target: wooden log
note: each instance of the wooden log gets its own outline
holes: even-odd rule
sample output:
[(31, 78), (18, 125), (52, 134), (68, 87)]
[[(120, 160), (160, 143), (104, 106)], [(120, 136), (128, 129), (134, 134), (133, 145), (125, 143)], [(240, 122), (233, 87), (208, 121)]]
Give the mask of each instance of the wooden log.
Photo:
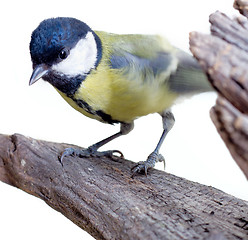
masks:
[(234, 5), (234, 9), (235, 7), (238, 11), (239, 10), (240, 13), (245, 16), (248, 17), (248, 1), (246, 0), (235, 0)]
[(132, 179), (130, 169), (135, 163), (121, 158), (110, 159), (106, 158), (88, 158), (66, 157), (63, 167), (58, 160), (59, 153), (68, 145), (41, 141), (15, 134), (11, 136), (0, 135), (0, 180), (25, 191), (44, 200), (50, 206), (63, 214), (80, 227), (88, 232), (97, 239), (211, 239), (246, 239), (248, 235), (248, 203), (238, 199), (212, 187), (205, 186), (158, 170), (152, 169), (147, 177), (141, 174)]
[[(211, 112), (211, 117), (217, 129), (233, 157), (248, 179), (248, 156), (247, 152), (248, 140), (247, 128), (248, 110), (248, 29), (248, 20), (240, 17), (231, 19), (224, 14), (218, 11), (210, 16), (211, 30), (211, 35), (194, 32), (190, 33), (190, 48), (193, 54), (199, 62), (208, 76), (209, 80), (218, 93), (219, 97), (215, 106)], [(248, 1), (235, 1), (235, 7), (242, 6), (242, 12), (246, 13)]]
[(248, 157), (248, 149), (247, 145), (248, 131), (248, 116), (244, 114), (239, 111), (231, 104), (225, 99), (220, 96), (217, 100), (216, 104), (211, 110), (210, 114), (213, 121), (216, 126), (219, 133), (224, 141), (228, 147), (231, 154), (235, 159), (237, 163), (248, 179), (248, 165), (246, 160)]

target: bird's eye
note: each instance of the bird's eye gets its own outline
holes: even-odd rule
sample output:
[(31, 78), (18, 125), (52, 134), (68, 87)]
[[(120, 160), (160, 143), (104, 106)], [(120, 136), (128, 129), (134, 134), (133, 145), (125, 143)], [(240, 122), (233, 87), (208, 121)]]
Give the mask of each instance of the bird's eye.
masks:
[(65, 48), (61, 50), (58, 56), (59, 56), (60, 59), (63, 60), (67, 58), (69, 54), (69, 50)]

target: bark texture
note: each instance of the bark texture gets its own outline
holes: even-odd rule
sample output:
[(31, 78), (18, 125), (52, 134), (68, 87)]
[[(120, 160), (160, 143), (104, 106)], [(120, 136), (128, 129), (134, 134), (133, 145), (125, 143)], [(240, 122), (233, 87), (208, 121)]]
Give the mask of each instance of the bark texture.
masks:
[(65, 159), (63, 168), (58, 159), (59, 153), (69, 145), (41, 141), (15, 134), (11, 136), (0, 135), (0, 180), (6, 183), (19, 188), (42, 199), (50, 206), (63, 214), (80, 227), (88, 232), (97, 239), (187, 239), (248, 239), (248, 203), (224, 193), (217, 189), (189, 181), (158, 170), (151, 170), (149, 176), (139, 175), (132, 179), (130, 169), (134, 163), (121, 158), (110, 159), (106, 158), (89, 158), (81, 159), (69, 156)]
[[(190, 35), (190, 48), (193, 54), (198, 60), (207, 74), (210, 82), (217, 91), (219, 96), (215, 105), (211, 111), (211, 117), (219, 133), (229, 150), (231, 154), (247, 178), (248, 178), (248, 108), (248, 23), (247, 19), (241, 16), (231, 19), (224, 14), (218, 11), (210, 16), (211, 30), (211, 35), (209, 35), (193, 32)], [(238, 10), (247, 17), (248, 1), (238, 0), (233, 4)]]

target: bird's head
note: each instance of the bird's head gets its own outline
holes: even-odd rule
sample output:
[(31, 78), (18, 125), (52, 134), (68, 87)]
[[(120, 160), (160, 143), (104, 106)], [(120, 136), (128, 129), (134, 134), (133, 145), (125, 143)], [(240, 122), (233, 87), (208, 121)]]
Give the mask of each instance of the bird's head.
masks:
[(74, 18), (64, 18), (60, 17), (58, 18), (53, 18), (45, 20), (33, 31), (30, 44), (30, 52), (33, 65), (33, 72), (29, 83), (30, 85), (42, 78), (50, 83), (59, 90), (67, 94), (73, 94), (77, 89), (86, 76), (92, 69), (96, 68), (101, 58), (101, 42), (98, 36), (91, 29), (91, 28), (84, 23)]

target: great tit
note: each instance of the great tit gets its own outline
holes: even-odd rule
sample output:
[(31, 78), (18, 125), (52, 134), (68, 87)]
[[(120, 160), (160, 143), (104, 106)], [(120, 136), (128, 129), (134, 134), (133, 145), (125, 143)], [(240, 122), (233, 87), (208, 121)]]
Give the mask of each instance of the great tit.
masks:
[(61, 155), (60, 162), (67, 156), (76, 155), (80, 157), (112, 155), (121, 152), (117, 150), (98, 152), (99, 148), (110, 141), (122, 135), (128, 134), (134, 128), (134, 119), (152, 113), (158, 113), (162, 116), (163, 132), (155, 150), (148, 156), (147, 160), (139, 162), (132, 168), (133, 174), (143, 172), (147, 175), (147, 170), (155, 166), (158, 161), (164, 162), (163, 156), (159, 154), (159, 150), (167, 134), (173, 126), (175, 120), (170, 108), (181, 95), (210, 91), (210, 87), (203, 72), (195, 59), (190, 55), (171, 45), (165, 38), (155, 35), (141, 35), (137, 34), (121, 35), (98, 31), (94, 31), (82, 21), (72, 18), (59, 17), (45, 20), (33, 31), (30, 44), (30, 52), (33, 65), (33, 72), (29, 84), (31, 85), (41, 78), (53, 85), (62, 97), (75, 109), (88, 117), (110, 124), (120, 123), (120, 131), (113, 135), (85, 149), (66, 148)]

